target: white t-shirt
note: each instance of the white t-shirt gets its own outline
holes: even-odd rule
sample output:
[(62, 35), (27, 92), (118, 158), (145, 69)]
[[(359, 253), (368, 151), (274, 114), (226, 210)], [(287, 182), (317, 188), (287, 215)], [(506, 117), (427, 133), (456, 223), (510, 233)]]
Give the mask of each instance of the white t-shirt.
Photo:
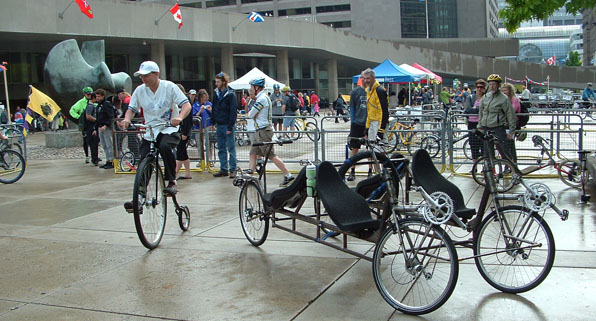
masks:
[(271, 107), (272, 103), (267, 94), (263, 90), (257, 95), (255, 103), (249, 111), (248, 118), (254, 119), (256, 124), (256, 128), (254, 129), (259, 129), (264, 128), (270, 125), (270, 121), (272, 112), (271, 111)]
[[(148, 87), (144, 84), (139, 85), (133, 92), (128, 108), (137, 113), (142, 109), (146, 125), (150, 126), (162, 122), (178, 117), (180, 108), (189, 100), (174, 83), (166, 80), (160, 80), (158, 87), (155, 93)], [(178, 126), (174, 127), (158, 127), (153, 129), (155, 138), (159, 133), (170, 134), (178, 131)], [(144, 137), (147, 140), (152, 140), (148, 129)]]

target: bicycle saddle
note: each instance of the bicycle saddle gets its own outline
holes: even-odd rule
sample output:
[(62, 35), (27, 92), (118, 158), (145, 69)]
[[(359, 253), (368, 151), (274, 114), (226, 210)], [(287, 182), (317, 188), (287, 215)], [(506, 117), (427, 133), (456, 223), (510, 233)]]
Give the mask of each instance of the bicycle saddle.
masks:
[(379, 229), (382, 221), (371, 218), (370, 211), (367, 203), (364, 198), (352, 190), (345, 184), (332, 163), (325, 161), (318, 166), (317, 177), (317, 192), (324, 206), (333, 222), (343, 231), (355, 233), (365, 230), (374, 230)]
[(268, 193), (263, 196), (264, 201), (266, 206), (276, 210), (286, 206), (290, 208), (295, 208), (301, 198), (306, 196), (306, 168), (304, 166), (297, 176), (292, 182), (289, 186), (282, 188), (276, 190), (271, 193)]
[(415, 184), (421, 187), (429, 194), (439, 191), (446, 193), (453, 200), (455, 208), (455, 214), (459, 217), (465, 219), (471, 218), (476, 214), (476, 210), (471, 208), (466, 208), (462, 193), (457, 186), (449, 181), (441, 175), (434, 165), (430, 156), (427, 151), (423, 149), (419, 149), (414, 154), (412, 158), (412, 173)]

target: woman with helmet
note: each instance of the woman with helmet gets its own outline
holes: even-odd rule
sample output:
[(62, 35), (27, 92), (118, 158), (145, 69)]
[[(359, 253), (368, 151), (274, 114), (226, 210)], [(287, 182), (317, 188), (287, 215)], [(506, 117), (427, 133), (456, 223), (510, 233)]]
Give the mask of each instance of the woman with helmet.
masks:
[[(487, 130), (497, 137), (502, 146), (507, 147), (506, 140), (512, 140), (516, 129), (516, 115), (510, 99), (500, 91), (500, 87), (502, 80), (498, 74), (491, 74), (487, 79), (489, 86), (489, 90), (483, 98), (480, 104), (478, 112), (478, 128)], [(494, 149), (484, 151), (485, 155), (489, 152), (494, 154)], [(512, 155), (505, 149), (508, 157), (512, 159)]]
[[(264, 90), (265, 84), (265, 79), (260, 77), (250, 80), (250, 96), (256, 96), (255, 102), (246, 116), (254, 121), (255, 133), (252, 143), (263, 142), (271, 142), (273, 138), (273, 129), (271, 125), (272, 109), (272, 102)], [(273, 148), (272, 148), (269, 155), (269, 159), (284, 173), (284, 179), (279, 186), (284, 186), (294, 179), (281, 159), (275, 155)], [(268, 146), (252, 146), (250, 151), (249, 168), (247, 172), (251, 174), (255, 171), (257, 158), (258, 156), (265, 157)]]

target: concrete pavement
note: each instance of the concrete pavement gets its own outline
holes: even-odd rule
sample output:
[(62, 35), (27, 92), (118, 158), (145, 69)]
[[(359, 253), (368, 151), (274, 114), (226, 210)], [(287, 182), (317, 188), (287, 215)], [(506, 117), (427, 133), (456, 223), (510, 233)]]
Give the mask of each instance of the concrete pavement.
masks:
[[(371, 263), (272, 228), (266, 241), (260, 248), (252, 247), (244, 237), (238, 218), (238, 190), (227, 177), (217, 179), (206, 173), (193, 173), (193, 179), (179, 182), (179, 200), (191, 208), (191, 226), (188, 232), (180, 231), (170, 202), (165, 238), (157, 249), (148, 252), (140, 243), (135, 232), (133, 217), (123, 211), (122, 203), (131, 197), (134, 175), (119, 175), (85, 164), (81, 160), (30, 161), (24, 177), (16, 184), (0, 186), (0, 242), (2, 249), (0, 264), (0, 320), (144, 320), (159, 319), (182, 320), (549, 320), (586, 320), (596, 314), (594, 299), (596, 284), (596, 214), (593, 200), (589, 205), (577, 205), (579, 191), (567, 187), (554, 178), (545, 181), (558, 196), (559, 207), (570, 209), (570, 219), (563, 223), (553, 212), (546, 215), (554, 235), (557, 249), (555, 265), (547, 279), (534, 290), (518, 295), (504, 294), (490, 287), (481, 277), (472, 261), (461, 262), (457, 287), (448, 302), (435, 312), (417, 317), (404, 315), (393, 310), (381, 297), (374, 284)], [(478, 205), (481, 192), (471, 178), (451, 177), (462, 190), (470, 206)], [(362, 252), (372, 248), (372, 243), (355, 242), (356, 248)], [(281, 175), (270, 175), (271, 191), (282, 180)], [(471, 255), (471, 250), (462, 250), (464, 254)]]

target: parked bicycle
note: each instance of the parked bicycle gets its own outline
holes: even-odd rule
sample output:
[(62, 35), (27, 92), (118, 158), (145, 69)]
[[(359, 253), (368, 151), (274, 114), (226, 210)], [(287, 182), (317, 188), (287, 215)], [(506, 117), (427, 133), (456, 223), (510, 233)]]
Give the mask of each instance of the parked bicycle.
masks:
[(149, 249), (153, 249), (158, 246), (163, 236), (165, 228), (167, 213), (167, 198), (171, 197), (174, 204), (180, 228), (184, 231), (188, 230), (190, 222), (190, 211), (188, 207), (179, 204), (175, 195), (171, 195), (164, 192), (165, 185), (163, 172), (160, 165), (159, 152), (155, 145), (155, 141), (154, 128), (165, 127), (169, 126), (169, 122), (164, 122), (151, 125), (136, 124), (137, 127), (149, 130), (150, 138), (150, 150), (146, 157), (142, 160), (137, 169), (133, 190), (132, 209), (127, 211), (134, 213), (135, 227), (139, 238), (142, 244)]
[(6, 148), (0, 148), (0, 182), (4, 184), (11, 184), (16, 182), (24, 175), (26, 164), (24, 159), (22, 155), (18, 152), (14, 150)]

